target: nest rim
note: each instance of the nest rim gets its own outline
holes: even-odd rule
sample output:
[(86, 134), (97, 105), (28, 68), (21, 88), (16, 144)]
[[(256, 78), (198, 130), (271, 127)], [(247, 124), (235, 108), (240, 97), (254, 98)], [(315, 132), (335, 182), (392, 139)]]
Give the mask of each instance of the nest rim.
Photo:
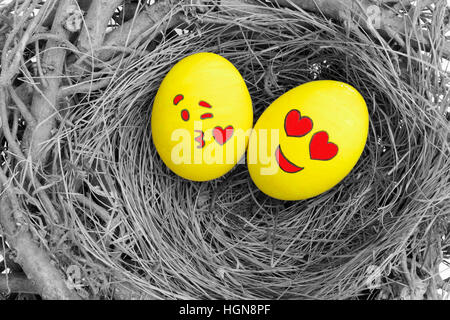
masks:
[[(372, 281), (384, 281), (378, 287), (396, 282), (402, 275), (397, 269), (404, 255), (427, 245), (427, 228), (433, 221), (445, 214), (450, 183), (443, 177), (450, 167), (447, 125), (438, 104), (424, 98), (428, 92), (436, 94), (431, 79), (420, 85), (420, 73), (441, 73), (438, 67), (431, 67), (429, 62), (388, 49), (381, 44), (367, 44), (347, 35), (339, 25), (303, 11), (295, 12), (269, 8), (264, 12), (243, 19), (229, 11), (215, 24), (207, 23), (198, 31), (168, 38), (151, 52), (123, 60), (122, 70), (101, 95), (93, 92), (79, 110), (68, 114), (66, 120), (77, 128), (63, 126), (58, 135), (65, 142), (64, 151), (69, 158), (62, 166), (64, 180), (57, 189), (59, 206), (64, 208), (64, 224), (58, 228), (71, 239), (69, 243), (57, 241), (51, 245), (64, 267), (79, 266), (86, 276), (77, 289), (82, 295), (115, 296), (120, 290), (151, 299), (178, 299), (223, 298), (227, 299), (302, 298), (340, 299), (356, 297), (371, 288)], [(201, 50), (221, 54), (236, 66), (245, 79), (254, 103), (254, 122), (275, 97), (306, 81), (325, 78), (349, 83), (363, 93), (370, 115), (369, 137), (361, 159), (346, 179), (325, 194), (305, 201), (277, 201), (262, 194), (252, 183), (246, 168), (238, 165), (222, 178), (202, 183), (183, 180), (169, 171), (158, 157), (151, 140), (150, 120), (152, 100), (165, 74), (182, 57)], [(405, 58), (413, 69), (404, 71), (395, 62)], [(371, 266), (382, 275), (374, 279)], [(309, 21), (308, 27), (298, 21)]]

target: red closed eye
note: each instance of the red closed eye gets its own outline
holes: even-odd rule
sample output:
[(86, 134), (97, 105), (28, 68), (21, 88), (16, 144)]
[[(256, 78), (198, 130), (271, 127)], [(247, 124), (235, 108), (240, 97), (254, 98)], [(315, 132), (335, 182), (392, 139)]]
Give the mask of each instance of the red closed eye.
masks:
[(180, 94), (179, 94), (176, 96), (175, 97), (173, 101), (174, 105), (177, 105), (180, 101), (184, 99), (184, 96)]
[(200, 101), (199, 104), (201, 107), (211, 108), (211, 105), (208, 103), (204, 101)]

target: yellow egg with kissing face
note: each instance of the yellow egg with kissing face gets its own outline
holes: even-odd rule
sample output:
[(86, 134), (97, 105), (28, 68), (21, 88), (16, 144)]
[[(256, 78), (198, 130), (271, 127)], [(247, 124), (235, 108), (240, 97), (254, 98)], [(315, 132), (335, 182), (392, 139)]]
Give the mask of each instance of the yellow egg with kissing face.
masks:
[(369, 120), (367, 106), (361, 94), (354, 88), (346, 83), (328, 80), (305, 83), (287, 92), (274, 101), (263, 113), (257, 121), (250, 139), (247, 155), (247, 162), (251, 178), (259, 189), (271, 197), (283, 200), (301, 200), (316, 196), (332, 188), (346, 176), (356, 164), (362, 153), (367, 139)]
[(246, 150), (253, 121), (252, 101), (244, 80), (233, 64), (223, 57), (213, 53), (204, 52), (191, 55), (180, 60), (167, 74), (163, 80), (154, 99), (151, 122), (152, 138), (157, 151), (164, 163), (174, 172), (178, 175), (189, 180), (200, 181), (212, 180), (221, 176), (230, 171), (243, 156)]

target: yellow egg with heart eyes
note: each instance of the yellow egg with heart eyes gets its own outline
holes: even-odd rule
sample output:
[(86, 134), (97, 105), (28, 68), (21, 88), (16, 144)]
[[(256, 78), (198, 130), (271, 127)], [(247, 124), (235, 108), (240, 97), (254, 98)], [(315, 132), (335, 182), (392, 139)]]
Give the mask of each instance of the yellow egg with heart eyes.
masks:
[(369, 119), (366, 103), (360, 93), (354, 88), (346, 83), (328, 80), (322, 80), (305, 83), (287, 92), (274, 101), (263, 113), (256, 123), (250, 139), (247, 155), (247, 162), (251, 178), (259, 189), (271, 197), (283, 200), (302, 200), (316, 196), (330, 189), (339, 183), (355, 166), (364, 149), (368, 133)]
[(164, 163), (176, 174), (186, 179), (197, 181), (205, 181), (217, 178), (231, 170), (244, 155), (248, 142), (253, 122), (253, 112), (251, 98), (246, 85), (241, 75), (231, 62), (219, 55), (207, 52), (202, 52), (185, 57), (173, 66), (162, 81), (154, 100), (151, 120), (152, 138), (157, 151)]

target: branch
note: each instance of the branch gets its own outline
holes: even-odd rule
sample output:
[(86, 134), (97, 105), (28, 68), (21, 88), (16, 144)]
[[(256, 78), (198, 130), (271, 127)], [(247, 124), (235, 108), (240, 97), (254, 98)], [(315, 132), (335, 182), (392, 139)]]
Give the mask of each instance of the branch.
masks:
[[(36, 125), (36, 121), (35, 119), (28, 109), (27, 104), (25, 101), (23, 101), (21, 97), (24, 97), (26, 101), (26, 99), (31, 100), (27, 94), (27, 84), (23, 84), (21, 85), (15, 89), (10, 86), (9, 89), (10, 96), (12, 100), (16, 105), (18, 109), (27, 123), (28, 124), (34, 126)], [(30, 101), (28, 101), (28, 105)]]
[[(28, 219), (24, 214), (12, 186), (5, 187), (9, 182), (4, 172), (0, 169), (0, 223), (2, 232), (11, 248), (15, 251), (16, 260), (30, 279), (34, 282), (37, 290), (44, 299), (79, 299), (77, 295), (67, 287), (63, 276), (45, 251), (35, 241), (28, 228)], [(63, 47), (59, 46), (57, 40), (51, 39), (47, 41), (46, 50), (43, 59), (47, 73), (51, 78), (46, 81), (47, 85), (42, 88), (42, 95), (39, 90), (35, 91), (30, 111), (36, 123), (32, 121), (28, 123), (23, 141), (25, 148), (36, 161), (44, 158), (45, 154), (38, 154), (40, 144), (49, 138), (54, 125), (54, 110), (56, 110), (56, 98), (65, 59), (66, 51)], [(7, 50), (13, 39), (14, 34), (10, 35), (5, 44), (4, 52), (2, 52), (2, 66), (8, 66), (8, 68), (2, 68), (0, 83), (0, 109), (3, 126), (3, 132), (8, 141), (8, 148), (15, 153), (16, 157), (21, 161), (25, 158), (16, 139), (9, 130), (6, 106), (6, 89), (9, 85), (12, 78), (16, 77), (18, 66), (21, 61), (25, 45), (44, 14), (48, 10), (58, 2), (47, 0), (41, 10), (29, 24), (23, 36), (13, 52), (9, 55)], [(69, 33), (64, 27), (70, 27), (68, 18), (73, 18), (74, 8), (77, 8), (74, 0), (60, 0), (58, 6), (51, 32), (62, 39), (68, 39)], [(46, 209), (51, 216), (55, 216), (53, 205), (48, 197), (43, 192), (41, 198)], [(27, 112), (15, 91), (11, 91), (12, 97), (26, 115)]]
[(27, 278), (25, 274), (21, 273), (19, 274), (13, 273), (8, 275), (4, 274), (0, 274), (0, 293), (6, 294), (13, 293), (19, 293), (38, 294), (38, 291), (32, 281)]
[(97, 48), (102, 45), (108, 24), (114, 12), (123, 1), (124, 0), (93, 0), (91, 5), (85, 18), (85, 23), (78, 40), (78, 48), (83, 52), (93, 52)]
[(19, 31), (24, 28), (27, 22), (27, 18), (35, 9), (36, 3), (34, 3), (28, 7), (22, 18), (9, 33), (3, 44), (1, 55), (1, 73), (0, 82), (2, 85), (9, 84), (12, 78), (16, 76), (21, 62), (23, 58), (23, 54), (28, 40), (37, 27), (42, 18), (48, 10), (51, 10), (55, 4), (55, 1), (49, 1), (51, 0), (45, 2), (43, 6), (39, 9), (38, 13), (28, 24), (17, 45), (12, 48), (9, 47), (15, 43)]
[[(55, 17), (56, 13), (56, 8), (55, 8), (46, 16), (44, 22), (41, 24), (45, 27), (51, 27)], [(86, 11), (88, 10), (92, 0), (77, 0), (78, 5), (81, 10)]]
[[(15, 135), (14, 136), (9, 127), (8, 118), (9, 120), (6, 104), (6, 95), (5, 93), (6, 89), (0, 85), (0, 118), (3, 128), (2, 132), (8, 143), (8, 152), (12, 152), (12, 153), (17, 160), (19, 160), (18, 164), (22, 169), (26, 167), (26, 162), (22, 161), (26, 158), (23, 154)], [(48, 196), (45, 192), (39, 192), (38, 197), (42, 202), (46, 211), (48, 212), (53, 221), (53, 223), (57, 223), (59, 221), (59, 217), (56, 212), (51, 201)], [(30, 175), (30, 179), (35, 182), (34, 183), (38, 190), (42, 189), (41, 183), (31, 175), (31, 171), (25, 169), (26, 174)], [(32, 120), (28, 125), (32, 125), (36, 120)], [(6, 178), (4, 182), (6, 184)]]
[[(51, 136), (51, 132), (55, 125), (55, 114), (58, 110), (57, 99), (66, 53), (66, 49), (58, 44), (57, 40), (53, 39), (48, 39), (43, 57), (42, 64), (46, 71), (46, 86), (42, 88), (42, 92), (36, 90), (33, 95), (33, 99), (31, 107), (31, 112), (36, 120), (36, 126), (28, 125), (25, 131), (24, 138), (24, 150), (28, 152), (33, 161), (39, 162), (45, 159), (46, 153), (40, 150), (42, 143), (48, 140)], [(64, 40), (68, 40), (70, 33), (65, 27), (65, 23), (71, 16), (77, 7), (75, 0), (60, 0), (51, 31), (54, 35)]]
[[(156, 34), (163, 29), (175, 27), (184, 21), (182, 13), (174, 9), (174, 5), (180, 3), (180, 1), (168, 0), (163, 0), (157, 2), (152, 5), (147, 7), (133, 19), (129, 20), (118, 28), (106, 35), (103, 45), (105, 47), (126, 47), (130, 44), (141, 39), (145, 39), (148, 40), (149, 34)], [(98, 55), (101, 61), (105, 61), (111, 58), (114, 54), (115, 50), (107, 49), (109, 50), (102, 50)]]
[[(10, 187), (2, 191), (2, 196), (0, 199), (0, 223), (3, 229), (3, 234), (11, 248), (15, 249), (16, 257), (15, 261), (21, 265), (28, 278), (34, 281), (35, 286), (40, 295), (45, 299), (79, 299), (79, 297), (66, 286), (63, 276), (51, 261), (48, 255), (42, 248), (37, 245), (28, 229), (26, 220), (20, 207), (16, 197)], [(0, 171), (0, 179), (1, 185), (5, 184), (6, 177), (1, 169)]]
[[(424, 30), (424, 34), (409, 34), (408, 28), (412, 22), (410, 15), (399, 16), (394, 11), (383, 5), (376, 5), (377, 1), (369, 0), (268, 0), (268, 1), (294, 10), (300, 8), (304, 10), (322, 14), (327, 17), (335, 19), (345, 23), (351, 24), (351, 19), (355, 19), (361, 27), (372, 34), (375, 29), (381, 30), (391, 38), (395, 39), (401, 45), (405, 45), (403, 39), (408, 36), (412, 36), (413, 44), (417, 49), (421, 44), (429, 49), (432, 45), (430, 42), (430, 38)], [(447, 58), (450, 57), (450, 43), (446, 42), (443, 48), (443, 56)], [(397, 3), (402, 6), (404, 1), (392, 1)], [(251, 0), (256, 3), (259, 1)]]
[[(80, 78), (84, 72), (92, 71), (92, 67), (86, 64), (87, 60), (92, 60), (91, 63), (97, 65), (109, 60), (116, 54), (120, 52), (125, 53), (135, 53), (134, 49), (143, 41), (151, 41), (163, 28), (172, 28), (184, 22), (184, 16), (181, 11), (181, 5), (175, 8), (175, 4), (180, 4), (184, 1), (174, 0), (161, 0), (150, 6), (146, 6), (145, 9), (132, 19), (126, 21), (119, 27), (104, 36), (104, 40), (99, 47), (100, 36), (94, 36), (97, 40), (95, 45), (91, 42), (91, 53), (82, 57), (70, 65), (70, 74)], [(79, 87), (78, 86), (65, 87), (61, 95), (62, 96), (78, 92), (84, 92), (86, 88), (85, 85)], [(110, 81), (102, 80), (102, 81), (92, 85), (93, 87), (99, 89), (107, 85)], [(80, 42), (78, 46), (83, 46)]]

